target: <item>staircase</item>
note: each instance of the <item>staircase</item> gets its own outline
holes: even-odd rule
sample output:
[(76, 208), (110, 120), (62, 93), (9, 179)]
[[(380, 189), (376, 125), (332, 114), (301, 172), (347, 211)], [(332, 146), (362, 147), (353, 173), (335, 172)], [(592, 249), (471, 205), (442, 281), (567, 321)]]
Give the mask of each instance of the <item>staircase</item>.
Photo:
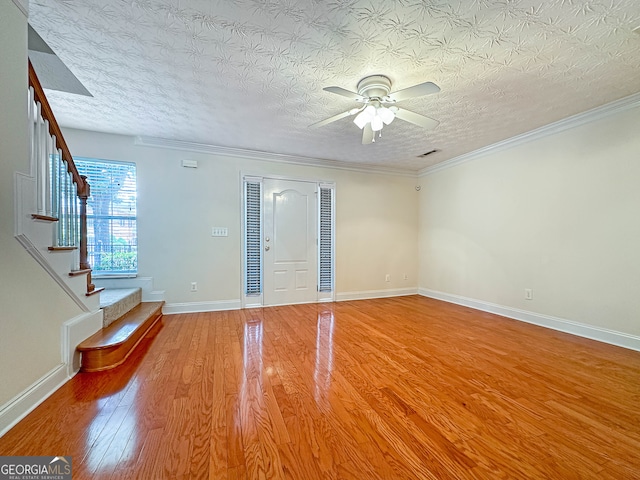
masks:
[(114, 368), (123, 363), (149, 331), (161, 321), (163, 301), (155, 302), (141, 302), (141, 288), (128, 288), (126, 289), (108, 289), (103, 291), (101, 295), (101, 306), (103, 313), (103, 329), (88, 338), (78, 345), (77, 349), (81, 354), (81, 371), (88, 372), (96, 372)]
[(56, 281), (84, 312), (98, 311), (99, 291), (92, 282), (90, 266), (87, 261), (86, 212), (86, 203), (91, 191), (85, 177), (79, 174), (32, 65), (29, 63), (28, 115), (29, 123), (29, 155), (30, 165), (28, 173), (17, 172), (15, 178), (16, 238), (33, 257)]
[[(107, 370), (123, 363), (149, 330), (160, 323), (164, 301), (141, 302), (141, 289), (107, 290), (94, 284), (87, 253), (87, 201), (91, 193), (87, 178), (79, 174), (35, 71), (29, 61), (28, 117), (29, 121), (29, 172), (15, 172), (15, 237), (27, 251), (47, 272), (80, 308), (83, 313), (65, 323), (62, 337), (63, 363), (67, 365), (68, 376), (72, 376), (79, 369), (89, 372)], [(158, 295), (144, 289), (148, 298), (157, 299)]]

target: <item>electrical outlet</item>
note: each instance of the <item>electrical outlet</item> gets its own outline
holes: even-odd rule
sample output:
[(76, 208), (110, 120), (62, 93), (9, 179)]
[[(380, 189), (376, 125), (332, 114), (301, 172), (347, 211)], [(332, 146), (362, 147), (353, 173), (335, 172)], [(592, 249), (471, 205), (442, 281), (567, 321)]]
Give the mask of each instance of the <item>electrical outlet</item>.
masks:
[(533, 298), (533, 291), (534, 290), (526, 288), (528, 289), (525, 289), (525, 299), (528, 300), (532, 300)]
[(198, 290), (198, 286), (197, 282), (191, 282), (191, 286), (190, 291), (192, 292), (196, 292)]
[(390, 282), (390, 274), (386, 274), (385, 277), (385, 282)]

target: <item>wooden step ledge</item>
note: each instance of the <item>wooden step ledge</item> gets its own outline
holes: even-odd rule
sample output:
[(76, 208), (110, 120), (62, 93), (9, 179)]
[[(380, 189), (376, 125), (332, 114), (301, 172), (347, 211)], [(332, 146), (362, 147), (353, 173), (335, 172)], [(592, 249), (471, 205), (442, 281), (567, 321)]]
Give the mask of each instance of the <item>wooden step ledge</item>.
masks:
[(74, 270), (68, 273), (70, 274), (67, 274), (71, 277), (87, 274), (92, 272), (92, 269), (88, 269)]
[(38, 220), (50, 222), (56, 222), (60, 220), (56, 217), (46, 215), (36, 214), (32, 214), (31, 216), (33, 220)]
[(98, 287), (100, 288), (95, 288), (92, 290), (85, 293), (86, 296), (88, 297), (96, 294), (101, 292), (105, 290), (105, 287)]
[(81, 364), (81, 371), (88, 372), (94, 372), (112, 369), (123, 363), (146, 334), (162, 317), (162, 307), (165, 302), (144, 302), (138, 305), (110, 325), (83, 341), (76, 349), (82, 353)]
[(47, 248), (49, 251), (54, 252), (70, 251), (75, 250), (79, 247), (75, 246), (51, 246)]

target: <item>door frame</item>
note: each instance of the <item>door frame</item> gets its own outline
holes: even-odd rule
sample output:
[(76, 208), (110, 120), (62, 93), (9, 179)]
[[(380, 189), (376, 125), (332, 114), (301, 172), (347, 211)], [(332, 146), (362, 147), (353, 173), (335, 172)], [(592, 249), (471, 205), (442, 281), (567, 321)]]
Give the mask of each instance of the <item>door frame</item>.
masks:
[[(316, 185), (316, 202), (315, 207), (317, 212), (316, 227), (316, 243), (319, 244), (320, 222), (320, 204), (319, 193), (320, 189), (331, 189), (332, 193), (331, 214), (331, 249), (332, 253), (331, 266), (332, 288), (330, 292), (317, 292), (316, 302), (335, 302), (335, 221), (336, 187), (335, 182), (331, 181), (278, 175), (257, 175), (240, 172), (241, 234), (241, 273), (240, 278), (241, 308), (252, 308), (264, 306), (264, 257), (263, 252), (264, 246), (263, 242), (264, 234), (264, 212), (263, 185), (265, 179), (310, 183)], [(261, 196), (260, 217), (260, 257), (261, 285), (260, 294), (247, 295), (246, 290), (247, 255), (246, 234), (246, 201), (245, 186), (246, 182), (260, 183)], [(319, 284), (320, 266), (320, 248), (316, 248), (317, 274), (317, 284)]]

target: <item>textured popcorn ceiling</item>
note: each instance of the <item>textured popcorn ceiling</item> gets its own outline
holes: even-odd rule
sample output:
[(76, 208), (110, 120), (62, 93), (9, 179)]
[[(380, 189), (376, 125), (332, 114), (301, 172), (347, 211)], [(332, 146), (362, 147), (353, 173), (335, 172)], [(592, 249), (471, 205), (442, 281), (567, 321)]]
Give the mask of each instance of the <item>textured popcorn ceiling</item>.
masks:
[[(62, 126), (131, 135), (140, 135), (409, 170), (417, 170), (605, 104), (640, 91), (640, 35), (631, 31), (640, 24), (640, 0), (501, 0), (328, 0), (31, 0), (30, 23), (92, 94), (93, 98), (52, 91), (47, 93)], [(339, 86), (353, 91), (361, 77), (380, 73), (392, 78), (393, 91), (431, 80), (442, 88), (439, 94), (403, 101), (398, 105), (441, 121), (439, 127), (428, 132), (398, 119), (382, 130), (383, 138), (371, 145), (361, 146), (361, 133), (349, 117), (317, 130), (306, 126), (358, 105), (348, 99), (322, 90), (326, 86)], [(416, 156), (435, 148), (440, 152), (421, 159)]]

